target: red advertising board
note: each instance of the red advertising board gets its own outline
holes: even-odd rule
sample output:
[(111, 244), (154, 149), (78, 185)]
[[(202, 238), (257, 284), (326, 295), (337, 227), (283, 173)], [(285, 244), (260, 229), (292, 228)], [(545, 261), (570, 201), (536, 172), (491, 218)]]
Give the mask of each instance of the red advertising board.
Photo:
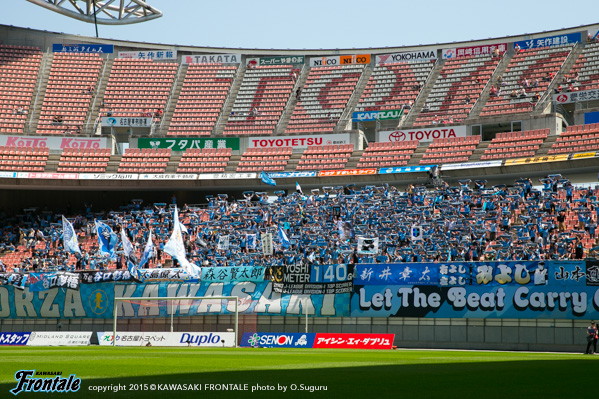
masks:
[(317, 333), (314, 342), (314, 348), (326, 348), (349, 349), (392, 349), (394, 337), (394, 334), (366, 334), (334, 333)]
[(372, 175), (376, 174), (376, 169), (353, 169), (351, 170), (331, 170), (319, 171), (318, 177), (342, 176), (368, 175)]

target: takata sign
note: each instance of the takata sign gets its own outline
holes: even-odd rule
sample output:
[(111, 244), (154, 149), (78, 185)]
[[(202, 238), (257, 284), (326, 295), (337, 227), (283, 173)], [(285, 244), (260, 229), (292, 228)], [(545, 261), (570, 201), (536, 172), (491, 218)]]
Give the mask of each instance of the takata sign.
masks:
[(465, 137), (467, 136), (467, 129), (465, 125), (458, 126), (444, 127), (426, 128), (405, 130), (385, 131), (378, 132), (378, 142), (400, 142), (416, 140), (420, 142), (430, 142), (436, 139), (444, 138)]

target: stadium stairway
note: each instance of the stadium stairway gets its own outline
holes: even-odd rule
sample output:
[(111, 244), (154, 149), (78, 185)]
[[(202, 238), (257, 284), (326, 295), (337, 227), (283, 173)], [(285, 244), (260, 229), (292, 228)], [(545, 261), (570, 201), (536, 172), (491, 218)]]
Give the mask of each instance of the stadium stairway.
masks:
[(307, 80), (309, 73), (310, 69), (304, 66), (301, 71), (295, 84), (291, 95), (288, 100), (282, 113), (279, 121), (275, 129), (274, 135), (280, 135), (284, 134), (292, 114), (295, 108), (297, 101), (296, 92), (298, 88), (303, 88)]
[(23, 133), (26, 134), (36, 134), (37, 129), (48, 82), (53, 58), (53, 52), (45, 52), (42, 56), (42, 61), (35, 88), (36, 86), (35, 94), (32, 98), (32, 102), (29, 109), (32, 111), (28, 114), (28, 119), (25, 125)]
[(424, 146), (419, 146), (414, 152), (412, 156), (409, 160), (408, 162), (408, 166), (418, 166), (420, 162), (423, 158), (423, 156), (426, 151), (428, 147), (428, 145)]
[(97, 123), (101, 107), (107, 87), (110, 74), (114, 60), (112, 59), (106, 59), (99, 78), (99, 82), (97, 87), (96, 94), (92, 102), (90, 111), (88, 117), (85, 124), (91, 128), (94, 132), (85, 132), (88, 134), (96, 134), (98, 129), (101, 129), (101, 124)]
[(511, 60), (514, 54), (511, 50), (510, 52), (505, 52), (501, 60), (497, 66), (491, 77), (488, 81), (480, 96), (472, 108), (468, 117), (463, 122), (470, 122), (474, 121), (478, 119), (481, 112), (488, 100), (490, 96), (490, 92), (491, 88), (497, 80), (497, 78), (503, 75)]
[(170, 126), (174, 111), (176, 107), (183, 84), (185, 78), (187, 73), (188, 68), (188, 64), (180, 64), (177, 72), (173, 86), (166, 105), (162, 119), (160, 122), (159, 127), (155, 130), (154, 134), (161, 136), (166, 136)]
[(532, 113), (532, 115), (540, 115), (551, 112), (551, 108), (554, 91), (561, 83), (564, 75), (569, 73), (577, 61), (579, 56), (582, 52), (583, 45), (580, 43), (576, 43), (562, 64), (560, 69), (548, 87), (547, 90), (540, 99)]
[(362, 150), (355, 150), (351, 155), (349, 160), (346, 164), (345, 168), (343, 169), (357, 169), (357, 166), (360, 159), (361, 158), (364, 151)]
[(285, 168), (285, 171), (295, 171), (303, 154), (303, 152), (301, 153), (292, 153), (291, 157), (289, 159)]
[(489, 141), (485, 141), (485, 142), (481, 141), (473, 152), (468, 161), (470, 162), (479, 161), (490, 143)]
[(436, 63), (419, 94), (418, 95), (406, 118), (405, 117), (399, 125), (399, 128), (403, 128), (412, 127), (416, 119), (421, 112), (423, 107), (427, 100), (429, 94), (434, 87), (442, 69), (445, 61), (439, 58)]
[(538, 156), (547, 155), (549, 150), (553, 145), (556, 141), (558, 136), (556, 135), (550, 135), (546, 137), (546, 138), (535, 155)]
[(247, 66), (240, 65), (237, 70), (221, 112), (217, 120), (214, 132), (217, 136), (222, 136), (230, 114), (233, 108), (234, 103), (237, 96), (239, 92)]
[(345, 108), (334, 131), (339, 132), (349, 130), (351, 130), (352, 126), (352, 114), (358, 104), (361, 97), (365, 88), (368, 83), (369, 79), (373, 72), (372, 66), (366, 65), (358, 81), (350, 98), (347, 103)]

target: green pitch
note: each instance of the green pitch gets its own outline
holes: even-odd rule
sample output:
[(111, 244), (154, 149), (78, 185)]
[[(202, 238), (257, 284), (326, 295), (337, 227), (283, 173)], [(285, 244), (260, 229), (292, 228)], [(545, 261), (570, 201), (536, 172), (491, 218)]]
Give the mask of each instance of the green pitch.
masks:
[(276, 398), (411, 398), (474, 398), (479, 399), (502, 398), (580, 398), (596, 395), (596, 383), (599, 370), (599, 355), (505, 352), (406, 350), (373, 351), (369, 350), (236, 349), (161, 348), (151, 347), (129, 348), (92, 347), (78, 348), (6, 348), (0, 348), (0, 398), (14, 397), (9, 391), (17, 386), (15, 373), (23, 369), (41, 372), (62, 372), (63, 378), (75, 373), (81, 380), (81, 387), (77, 393), (54, 394), (20, 392), (18, 398), (70, 397), (137, 398)]

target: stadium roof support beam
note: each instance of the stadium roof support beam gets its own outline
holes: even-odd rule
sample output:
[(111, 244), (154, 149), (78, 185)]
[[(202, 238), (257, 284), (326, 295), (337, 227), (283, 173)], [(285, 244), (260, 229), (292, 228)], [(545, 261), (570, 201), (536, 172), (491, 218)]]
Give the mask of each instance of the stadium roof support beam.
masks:
[(27, 0), (29, 2), (69, 17), (88, 23), (95, 23), (105, 25), (124, 25), (144, 22), (161, 17), (163, 15), (161, 11), (149, 5), (143, 0)]

